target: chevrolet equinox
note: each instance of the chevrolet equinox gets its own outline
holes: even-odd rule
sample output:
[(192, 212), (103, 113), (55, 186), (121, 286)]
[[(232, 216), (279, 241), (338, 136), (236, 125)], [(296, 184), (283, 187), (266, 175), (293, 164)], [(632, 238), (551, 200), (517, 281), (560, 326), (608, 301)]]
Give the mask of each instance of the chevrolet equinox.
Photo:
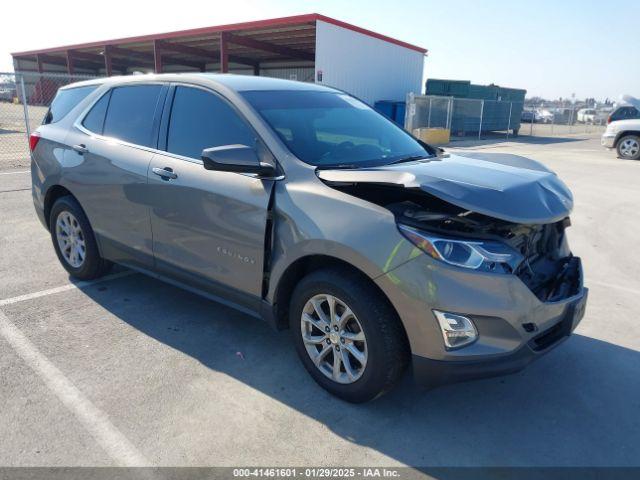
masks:
[(74, 278), (96, 279), (116, 263), (184, 287), (266, 320), (276, 329), (290, 328), (299, 358), (314, 380), (333, 394), (352, 402), (368, 401), (391, 389), (410, 363), (418, 383), (429, 386), (517, 371), (566, 339), (583, 317), (587, 296), (580, 259), (571, 254), (565, 233), (573, 204), (572, 195), (557, 175), (536, 161), (509, 154), (449, 154), (421, 142), (353, 96), (319, 85), (261, 77), (205, 74), (164, 74), (108, 78), (77, 83), (60, 89), (40, 127), (31, 135), (33, 197), (37, 214), (50, 233), (58, 259)]

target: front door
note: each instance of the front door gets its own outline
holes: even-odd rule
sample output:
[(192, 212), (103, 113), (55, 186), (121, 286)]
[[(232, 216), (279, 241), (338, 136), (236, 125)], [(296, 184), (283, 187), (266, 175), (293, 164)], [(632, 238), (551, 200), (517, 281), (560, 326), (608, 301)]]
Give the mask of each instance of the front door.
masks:
[(166, 126), (166, 153), (155, 154), (149, 167), (149, 181), (151, 225), (153, 233), (153, 249), (157, 270), (246, 306), (257, 307), (261, 295), (267, 213), (273, 181), (237, 173), (204, 170), (200, 156), (204, 148), (233, 144), (256, 145), (256, 135), (230, 104), (213, 92), (196, 87), (178, 86), (169, 95), (173, 94), (170, 119)]

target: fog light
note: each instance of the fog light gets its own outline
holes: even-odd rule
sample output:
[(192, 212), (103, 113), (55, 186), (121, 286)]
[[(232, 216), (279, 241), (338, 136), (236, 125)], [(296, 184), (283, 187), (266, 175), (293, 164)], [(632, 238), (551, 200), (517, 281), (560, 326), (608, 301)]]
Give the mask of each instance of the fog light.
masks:
[(471, 344), (477, 339), (478, 335), (477, 331), (473, 323), (469, 318), (459, 315), (451, 313), (434, 310), (432, 311), (437, 319), (441, 329), (445, 345), (447, 349), (456, 349)]

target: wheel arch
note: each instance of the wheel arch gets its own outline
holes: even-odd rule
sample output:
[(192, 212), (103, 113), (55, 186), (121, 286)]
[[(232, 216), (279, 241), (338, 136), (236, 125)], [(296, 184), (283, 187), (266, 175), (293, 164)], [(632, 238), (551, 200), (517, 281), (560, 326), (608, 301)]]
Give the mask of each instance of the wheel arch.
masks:
[(282, 273), (275, 288), (273, 303), (275, 326), (279, 330), (288, 328), (289, 302), (293, 291), (299, 280), (311, 273), (318, 270), (329, 269), (340, 271), (358, 276), (380, 294), (380, 298), (385, 301), (395, 314), (407, 339), (407, 333), (396, 309), (386, 294), (372, 278), (360, 269), (348, 262), (337, 257), (323, 254), (311, 254), (299, 258), (292, 262)]
[(613, 147), (617, 149), (618, 143), (623, 137), (630, 135), (634, 135), (640, 138), (640, 130), (624, 130), (626, 131), (619, 132), (616, 137), (613, 146)]
[(52, 207), (57, 200), (65, 196), (69, 196), (73, 197), (77, 202), (78, 200), (68, 189), (61, 185), (56, 184), (49, 187), (46, 192), (44, 199), (44, 216), (47, 229), (50, 229), (50, 216)]

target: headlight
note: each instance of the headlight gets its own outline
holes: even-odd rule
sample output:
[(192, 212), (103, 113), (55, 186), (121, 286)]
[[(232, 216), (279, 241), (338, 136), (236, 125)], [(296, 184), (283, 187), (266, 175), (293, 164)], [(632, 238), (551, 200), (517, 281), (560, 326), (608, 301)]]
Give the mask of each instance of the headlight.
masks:
[(399, 230), (407, 239), (430, 256), (449, 264), (470, 269), (494, 271), (500, 266), (500, 271), (512, 272), (521, 260), (521, 255), (505, 244), (495, 241), (471, 241), (439, 237), (406, 225), (398, 224)]

